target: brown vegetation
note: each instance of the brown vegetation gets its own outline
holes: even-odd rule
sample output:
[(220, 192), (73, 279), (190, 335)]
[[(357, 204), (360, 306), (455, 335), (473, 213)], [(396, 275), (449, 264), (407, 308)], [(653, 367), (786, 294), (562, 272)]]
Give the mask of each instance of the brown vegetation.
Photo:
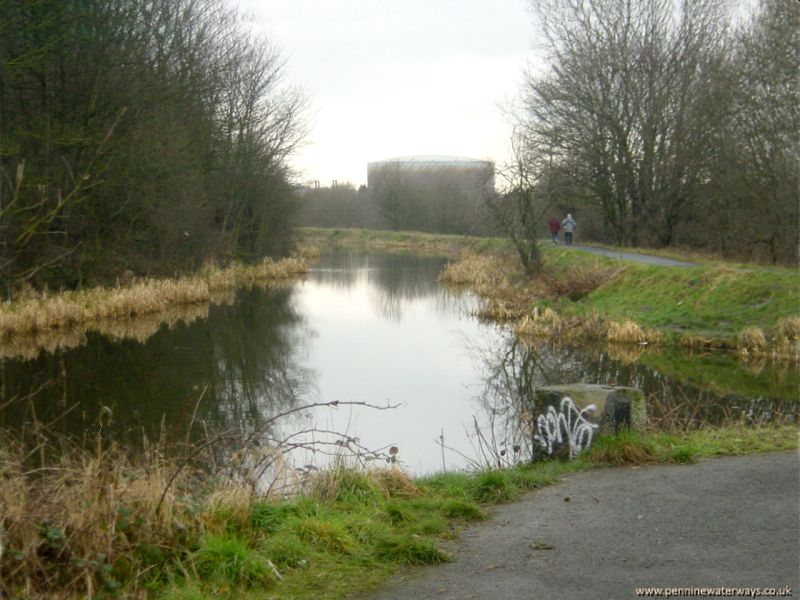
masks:
[(253, 265), (238, 264), (223, 268), (208, 266), (196, 275), (172, 279), (142, 279), (112, 288), (95, 288), (80, 291), (51, 293), (27, 291), (11, 301), (0, 304), (0, 338), (3, 342), (2, 356), (33, 355), (38, 347), (50, 348), (68, 347), (80, 344), (87, 330), (99, 331), (117, 338), (133, 338), (142, 341), (154, 333), (162, 323), (173, 324), (179, 321), (189, 322), (207, 314), (208, 304), (231, 301), (234, 289), (289, 281), (307, 272), (307, 263), (301, 258), (289, 258), (278, 261), (266, 260)]
[(596, 266), (587, 266), (575, 264), (564, 270), (558, 270), (545, 268), (540, 276), (551, 296), (556, 297), (564, 296), (574, 301), (580, 300), (599, 287), (613, 276), (615, 270), (608, 268), (603, 268)]
[(486, 256), (467, 253), (461, 260), (447, 265), (440, 277), (441, 282), (467, 286), (474, 290), (485, 302), (478, 312), (479, 317), (501, 322), (513, 322), (517, 335), (535, 338), (583, 339), (604, 340), (616, 344), (655, 344), (664, 340), (659, 332), (642, 328), (633, 321), (618, 322), (609, 320), (594, 312), (582, 317), (564, 318), (551, 308), (536, 305), (536, 301), (553, 300), (563, 295), (578, 300), (599, 287), (613, 275), (613, 269), (575, 265), (559, 272), (546, 266), (536, 278), (511, 280), (508, 274), (514, 272), (514, 260), (510, 255)]

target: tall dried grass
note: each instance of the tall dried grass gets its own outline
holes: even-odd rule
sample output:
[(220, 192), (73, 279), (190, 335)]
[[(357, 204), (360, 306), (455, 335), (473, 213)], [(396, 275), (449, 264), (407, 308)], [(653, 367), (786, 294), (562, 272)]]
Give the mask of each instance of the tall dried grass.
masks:
[(780, 320), (777, 329), (775, 355), (788, 359), (794, 358), (796, 360), (800, 359), (800, 316), (792, 316)]
[[(77, 447), (62, 439), (55, 445), (42, 445), (37, 449), (35, 462), (28, 447), (4, 433), (0, 447), (0, 501), (6, 550), (0, 562), (0, 592), (15, 597), (48, 598), (57, 592), (66, 596), (93, 597), (99, 593), (114, 592), (123, 576), (135, 580), (153, 566), (146, 561), (131, 561), (143, 548), (162, 549), (176, 547), (176, 539), (182, 536), (190, 540), (199, 538), (202, 525), (192, 502), (170, 489), (159, 511), (155, 510), (168, 481), (171, 462), (164, 459), (160, 449), (152, 448), (134, 464), (118, 447), (99, 444), (92, 450)], [(196, 472), (186, 471), (173, 489), (186, 489), (194, 484)]]
[(656, 344), (662, 341), (663, 337), (658, 331), (645, 329), (636, 323), (630, 320), (622, 322), (613, 321), (609, 323), (607, 333), (607, 338), (609, 342), (620, 344), (637, 344), (644, 345), (651, 344)]
[[(0, 304), (0, 337), (5, 355), (31, 355), (37, 346), (55, 349), (79, 344), (88, 329), (123, 337), (145, 339), (163, 323), (173, 324), (179, 320), (190, 321), (206, 314), (209, 304), (230, 301), (234, 289), (285, 282), (305, 274), (309, 267), (304, 259), (293, 257), (277, 261), (268, 259), (253, 265), (238, 264), (223, 268), (208, 265), (196, 275), (173, 279), (141, 279), (116, 287), (52, 293), (46, 291), (37, 293), (27, 290), (11, 301)], [(138, 324), (129, 319), (149, 319)]]
[(517, 335), (538, 338), (543, 338), (552, 337), (561, 331), (564, 323), (560, 316), (553, 310), (548, 307), (541, 308), (535, 307), (531, 312), (523, 317), (517, 324), (515, 331)]
[[(376, 494), (385, 498), (414, 496), (415, 486), (400, 469), (364, 469), (369, 458), (387, 459), (392, 455), (365, 449), (352, 438), (335, 432), (317, 431), (305, 443), (301, 437), (306, 431), (280, 439), (230, 430), (215, 434), (207, 431), (204, 439), (192, 443), (187, 439), (169, 445), (164, 438), (153, 444), (145, 438), (142, 448), (130, 455), (114, 442), (96, 436), (80, 443), (57, 435), (37, 422), (16, 435), (0, 431), (0, 545), (0, 597), (52, 598), (56, 595), (87, 598), (112, 595), (123, 587), (130, 597), (141, 597), (147, 585), (181, 571), (194, 572), (193, 553), (207, 535), (249, 530), (253, 503), (281, 499), (298, 492), (314, 493), (323, 480), (335, 494)], [(299, 477), (288, 454), (296, 450), (337, 458), (331, 471), (308, 470), (312, 477)], [(380, 410), (394, 408), (366, 404), (330, 402), (295, 407), (269, 418), (266, 427), (292, 414), (318, 407), (354, 404)], [(335, 469), (335, 465), (351, 465), (350, 469)], [(330, 434), (335, 440), (325, 440), (322, 434)], [(108, 410), (103, 421), (112, 419)]]
[(589, 267), (581, 265), (571, 265), (567, 269), (559, 271), (548, 268), (544, 269), (540, 276), (550, 293), (554, 297), (567, 297), (574, 301), (580, 300), (598, 288), (612, 277), (615, 271), (612, 269), (595, 266)]
[(757, 327), (748, 327), (741, 332), (737, 337), (737, 350), (740, 356), (744, 357), (761, 355), (767, 352), (769, 345), (766, 337), (763, 331)]
[(504, 259), (495, 255), (482, 255), (467, 253), (456, 262), (447, 264), (439, 277), (440, 282), (448, 284), (473, 287), (481, 296), (502, 285), (504, 281), (503, 273), (505, 273)]

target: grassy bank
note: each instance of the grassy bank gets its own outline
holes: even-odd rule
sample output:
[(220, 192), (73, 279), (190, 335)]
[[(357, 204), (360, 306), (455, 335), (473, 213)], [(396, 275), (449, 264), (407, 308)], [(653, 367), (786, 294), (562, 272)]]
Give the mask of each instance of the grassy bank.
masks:
[[(235, 289), (289, 281), (308, 272), (307, 262), (301, 258), (288, 258), (276, 261), (267, 260), (251, 265), (236, 264), (226, 267), (209, 266), (194, 275), (168, 279), (139, 279), (109, 288), (99, 287), (75, 291), (21, 293), (10, 301), (0, 304), (0, 342), (3, 356), (35, 354), (39, 348), (51, 348), (69, 346), (72, 340), (80, 340), (87, 330), (98, 331), (116, 338), (133, 337), (140, 339), (147, 333), (158, 329), (161, 324), (184, 320), (190, 321), (207, 313), (208, 304), (229, 301)], [(144, 317), (142, 324), (136, 322)]]
[(614, 343), (670, 343), (692, 348), (719, 348), (736, 350), (749, 358), (767, 355), (795, 357), (800, 340), (800, 274), (796, 269), (731, 263), (695, 255), (683, 256), (679, 251), (660, 252), (674, 258), (697, 262), (697, 266), (689, 268), (659, 266), (620, 261), (561, 246), (542, 245), (546, 265), (537, 279), (527, 281), (509, 243), (503, 239), (359, 230), (303, 230), (308, 242), (319, 247), (365, 248), (442, 254), (455, 260), (442, 275), (443, 282), (472, 287), (487, 301), (481, 313), (485, 318), (514, 322), (520, 333), (528, 335), (602, 340)]
[(754, 428), (735, 427), (670, 434), (632, 435), (600, 440), (575, 462), (551, 461), (474, 474), (447, 473), (412, 481), (398, 468), (359, 470), (336, 468), (306, 478), (292, 498), (256, 493), (240, 478), (210, 474), (202, 466), (164, 458), (162, 448), (155, 447), (134, 462), (116, 448), (99, 445), (89, 450), (62, 446), (56, 454), (41, 445), (34, 454), (9, 438), (0, 443), (0, 504), (3, 508), (0, 559), (0, 591), (15, 598), (151, 598), (193, 600), (232, 598), (333, 599), (376, 586), (403, 565), (433, 564), (450, 560), (443, 544), (470, 522), (487, 518), (491, 505), (511, 501), (534, 489), (557, 482), (564, 474), (605, 464), (689, 463), (703, 456), (797, 448), (796, 429), (792, 426)]
[(382, 231), (362, 229), (340, 229), (302, 228), (301, 233), (303, 244), (324, 251), (335, 249), (365, 249), (416, 254), (444, 256), (457, 259), (466, 251), (482, 253), (510, 250), (511, 246), (507, 241), (499, 238), (486, 238), (455, 235), (400, 231)]

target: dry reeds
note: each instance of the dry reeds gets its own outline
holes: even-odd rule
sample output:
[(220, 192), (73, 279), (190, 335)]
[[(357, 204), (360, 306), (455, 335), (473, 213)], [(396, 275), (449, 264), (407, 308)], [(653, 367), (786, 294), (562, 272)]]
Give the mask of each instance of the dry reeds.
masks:
[[(146, 339), (164, 322), (171, 324), (181, 320), (188, 322), (206, 314), (208, 304), (229, 301), (234, 289), (287, 281), (307, 272), (307, 263), (301, 258), (288, 258), (278, 261), (266, 260), (253, 265), (235, 265), (225, 268), (209, 266), (196, 275), (174, 279), (142, 279), (112, 288), (103, 288), (55, 293), (26, 291), (12, 301), (0, 304), (0, 341), (4, 342), (4, 354), (8, 354), (10, 347), (15, 355), (31, 355), (37, 345), (47, 348), (69, 347), (78, 344), (88, 329), (123, 337)], [(128, 319), (146, 317), (150, 321), (142, 326)], [(199, 307), (179, 310), (175, 307)]]
[(567, 297), (574, 301), (580, 300), (599, 287), (613, 276), (614, 270), (595, 266), (589, 267), (581, 265), (571, 265), (566, 270), (558, 271), (551, 269), (546, 269), (541, 273), (541, 278), (549, 290), (551, 295), (555, 297)]
[(636, 323), (630, 320), (622, 322), (613, 321), (608, 324), (607, 337), (608, 341), (617, 344), (634, 344), (645, 345), (653, 343), (659, 343), (662, 339), (662, 335), (657, 331), (644, 329)]
[(39, 447), (37, 465), (31, 465), (29, 451), (18, 441), (4, 435), (0, 447), (0, 501), (6, 549), (0, 565), (3, 575), (0, 585), (0, 594), (22, 594), (26, 597), (51, 597), (55, 591), (91, 598), (101, 591), (109, 592), (117, 585), (114, 572), (125, 556), (133, 555), (136, 547), (148, 546), (161, 547), (169, 546), (179, 531), (196, 536), (200, 534), (200, 525), (188, 503), (169, 492), (160, 512), (154, 511), (166, 483), (169, 465), (158, 452), (150, 453), (141, 464), (133, 464), (116, 448), (80, 449), (61, 439), (57, 446)]
[(503, 266), (501, 257), (467, 253), (457, 262), (447, 264), (439, 277), (439, 282), (455, 285), (469, 286), (476, 290), (479, 294), (483, 295), (482, 291), (489, 291), (495, 289), (503, 283)]
[(740, 355), (744, 357), (761, 355), (766, 353), (768, 348), (768, 343), (764, 333), (759, 327), (748, 327), (741, 332), (737, 337), (737, 350)]
[(782, 319), (778, 322), (775, 350), (776, 355), (789, 358), (798, 358), (800, 355), (800, 316), (793, 316)]
[(517, 335), (538, 338), (544, 338), (551, 337), (561, 331), (563, 325), (563, 321), (556, 312), (548, 307), (543, 308), (535, 307), (533, 311), (522, 318), (518, 323), (515, 330)]
[(408, 474), (404, 471), (398, 468), (390, 468), (376, 469), (369, 471), (370, 477), (374, 483), (386, 498), (411, 498), (419, 496), (421, 493), (419, 489)]
[(780, 320), (778, 324), (778, 337), (791, 342), (795, 342), (800, 341), (800, 316), (792, 316)]

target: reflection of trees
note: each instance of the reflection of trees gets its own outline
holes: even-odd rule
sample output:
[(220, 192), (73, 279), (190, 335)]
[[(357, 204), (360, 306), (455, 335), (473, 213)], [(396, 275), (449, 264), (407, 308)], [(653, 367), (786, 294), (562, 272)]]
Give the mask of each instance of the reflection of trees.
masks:
[(715, 425), (733, 422), (755, 423), (777, 419), (794, 421), (797, 417), (797, 403), (786, 390), (798, 384), (781, 380), (776, 371), (765, 375), (772, 380), (757, 391), (743, 387), (737, 388), (732, 376), (740, 367), (734, 357), (725, 355), (705, 356), (680, 356), (681, 363), (699, 373), (709, 370), (709, 361), (720, 363), (717, 367), (719, 373), (730, 375), (727, 392), (720, 394), (701, 386), (690, 378), (680, 381), (648, 364), (647, 360), (670, 360), (670, 354), (645, 353), (635, 362), (613, 359), (606, 349), (595, 347), (568, 347), (549, 344), (527, 345), (511, 334), (502, 338), (499, 347), (481, 349), (484, 366), (484, 387), (480, 400), (486, 412), (482, 421), (498, 444), (520, 444), (528, 450), (531, 432), (530, 413), (536, 387), (574, 382), (624, 385), (641, 389), (647, 397), (649, 418), (654, 425), (667, 428), (684, 429), (706, 424)]
[(114, 426), (111, 430), (116, 436), (136, 439), (143, 430), (149, 437), (183, 435), (193, 415), (197, 424), (205, 423), (209, 429), (255, 428), (269, 415), (295, 404), (310, 375), (296, 364), (295, 351), (301, 342), (300, 318), (289, 301), (291, 288), (244, 291), (235, 305), (212, 307), (207, 321), (165, 328), (142, 344), (129, 340), (114, 342), (97, 335), (88, 335), (87, 345), (57, 354), (43, 355), (32, 361), (6, 360), (0, 368), (3, 404), (14, 398), (21, 399), (48, 382), (30, 402), (11, 402), (0, 415), (0, 423), (6, 428), (16, 428), (26, 420), (35, 418), (45, 423), (58, 419), (58, 431), (80, 434), (95, 423), (102, 407), (107, 406), (112, 410)]
[(403, 303), (428, 299), (435, 299), (437, 310), (442, 311), (463, 310), (464, 304), (453, 304), (453, 295), (439, 286), (437, 279), (445, 263), (445, 259), (436, 257), (424, 257), (401, 254), (379, 253), (363, 254), (342, 252), (325, 256), (309, 275), (310, 280), (334, 289), (350, 289), (359, 285), (365, 285), (369, 287), (377, 315), (385, 319), (399, 321), (402, 317)]

